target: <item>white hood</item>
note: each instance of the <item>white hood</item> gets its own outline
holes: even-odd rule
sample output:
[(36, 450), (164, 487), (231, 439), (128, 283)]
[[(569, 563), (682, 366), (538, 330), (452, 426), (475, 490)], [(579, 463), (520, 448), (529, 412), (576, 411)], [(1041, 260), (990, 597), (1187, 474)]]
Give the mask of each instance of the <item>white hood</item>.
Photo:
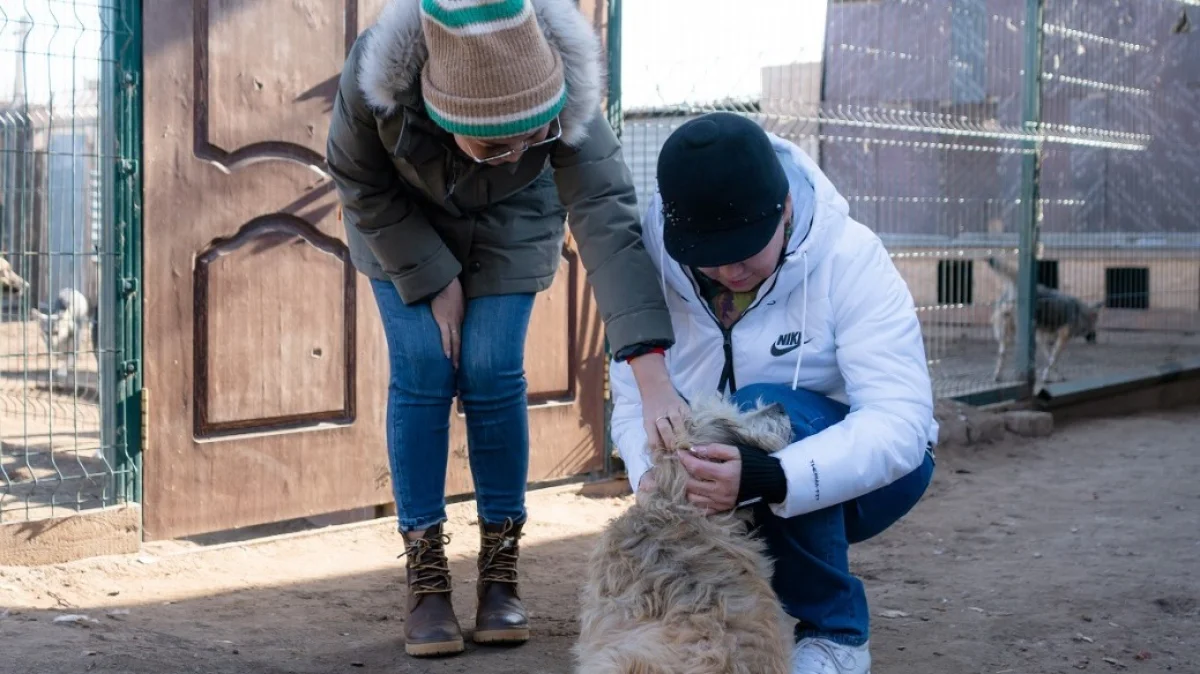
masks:
[[(776, 383), (815, 391), (850, 404), (848, 419), (814, 436), (799, 441), (778, 453), (788, 477), (788, 500), (773, 507), (778, 515), (789, 517), (850, 500), (886, 485), (921, 465), (927, 445), (936, 438), (932, 393), (921, 334), (911, 295), (875, 233), (848, 217), (847, 202), (811, 159), (798, 146), (772, 135), (771, 139), (795, 196), (811, 192), (813, 199), (795, 199), (793, 229), (782, 265), (760, 288), (757, 300), (730, 331), (734, 384)], [(660, 269), (677, 342), (667, 353), (667, 365), (675, 385), (687, 399), (717, 390), (725, 364), (724, 336), (684, 269), (666, 255), (662, 239), (661, 201), (656, 193), (643, 220), (643, 241)], [(613, 410), (612, 437), (626, 463), (633, 487), (649, 466), (638, 392), (627, 363), (612, 363)]]

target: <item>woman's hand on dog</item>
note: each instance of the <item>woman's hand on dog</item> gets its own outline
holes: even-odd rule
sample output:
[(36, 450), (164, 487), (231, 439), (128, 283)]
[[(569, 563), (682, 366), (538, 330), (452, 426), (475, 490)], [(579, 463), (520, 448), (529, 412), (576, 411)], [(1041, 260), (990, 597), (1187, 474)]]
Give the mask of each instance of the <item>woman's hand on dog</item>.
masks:
[(690, 413), (689, 405), (678, 393), (672, 383), (662, 353), (649, 353), (634, 358), (629, 362), (635, 378), (641, 399), (644, 429), (651, 447), (672, 447), (675, 443), (676, 433), (681, 432)]
[(688, 405), (668, 382), (665, 386), (649, 387), (642, 392), (643, 414), (643, 425), (652, 444), (661, 447), (672, 447), (676, 442), (676, 433), (680, 432), (689, 413)]
[(693, 447), (690, 451), (681, 450), (678, 453), (681, 462), (691, 478), (685, 488), (690, 502), (712, 514), (725, 512), (735, 508), (740, 487), (741, 471), (741, 460), (739, 450), (735, 447), (724, 444), (710, 444)]

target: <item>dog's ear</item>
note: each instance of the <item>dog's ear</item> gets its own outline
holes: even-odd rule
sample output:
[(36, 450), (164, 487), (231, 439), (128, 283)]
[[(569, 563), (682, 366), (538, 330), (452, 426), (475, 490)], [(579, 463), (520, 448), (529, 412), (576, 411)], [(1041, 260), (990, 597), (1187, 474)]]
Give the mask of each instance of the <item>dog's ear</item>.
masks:
[(790, 420), (784, 408), (778, 403), (763, 404), (761, 399), (757, 406), (741, 415), (736, 432), (744, 444), (762, 449), (768, 452), (774, 452), (784, 448), (792, 441), (793, 433)]

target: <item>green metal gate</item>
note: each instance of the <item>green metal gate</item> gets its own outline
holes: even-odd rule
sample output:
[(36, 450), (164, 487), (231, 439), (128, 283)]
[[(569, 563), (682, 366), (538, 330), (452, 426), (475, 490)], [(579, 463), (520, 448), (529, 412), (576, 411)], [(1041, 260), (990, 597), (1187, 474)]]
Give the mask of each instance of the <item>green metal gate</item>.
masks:
[(139, 500), (142, 411), (141, 370), (141, 61), (142, 45), (139, 0), (47, 0), (39, 3), (0, 3), (0, 258), (0, 477), (0, 524), (44, 519)]

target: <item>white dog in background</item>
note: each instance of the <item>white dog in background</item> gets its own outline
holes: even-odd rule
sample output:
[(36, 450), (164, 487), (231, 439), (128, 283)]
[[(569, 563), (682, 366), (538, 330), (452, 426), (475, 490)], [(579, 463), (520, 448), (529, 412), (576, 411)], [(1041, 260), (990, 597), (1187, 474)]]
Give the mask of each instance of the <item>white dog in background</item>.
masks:
[(83, 294), (72, 288), (64, 288), (58, 295), (51, 314), (45, 314), (35, 309), (31, 312), (39, 322), (53, 360), (56, 354), (60, 359), (57, 375), (65, 379), (68, 372), (76, 369), (76, 358), (82, 343), (81, 339), (85, 325), (89, 325), (89, 303)]

